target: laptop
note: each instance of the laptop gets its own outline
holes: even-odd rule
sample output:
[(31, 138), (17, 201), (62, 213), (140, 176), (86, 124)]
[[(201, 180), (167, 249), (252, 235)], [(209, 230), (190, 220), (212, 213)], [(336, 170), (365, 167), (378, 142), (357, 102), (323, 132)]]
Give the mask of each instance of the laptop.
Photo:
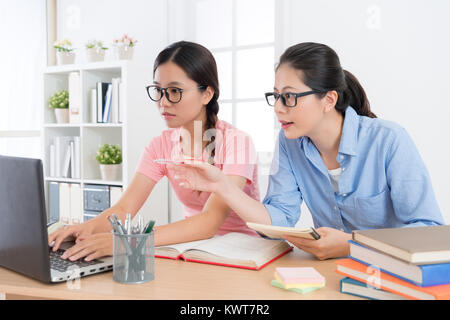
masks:
[(82, 259), (74, 262), (60, 258), (64, 250), (72, 246), (75, 242), (64, 242), (62, 247), (57, 252), (53, 252), (48, 244), (47, 219), (45, 200), (42, 160), (38, 159), (0, 156), (0, 266), (28, 276), (46, 283), (61, 282), (97, 273), (112, 270), (113, 266), (113, 257), (107, 257), (87, 262)]

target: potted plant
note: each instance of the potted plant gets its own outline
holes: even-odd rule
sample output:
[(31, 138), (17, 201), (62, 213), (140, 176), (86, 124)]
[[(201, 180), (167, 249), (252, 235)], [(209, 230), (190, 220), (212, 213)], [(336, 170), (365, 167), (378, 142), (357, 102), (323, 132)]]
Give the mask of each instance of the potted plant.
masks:
[(57, 123), (68, 123), (69, 121), (69, 94), (67, 90), (60, 90), (53, 94), (49, 99), (49, 107), (54, 109), (55, 114)]
[(100, 165), (100, 170), (102, 179), (107, 181), (111, 181), (118, 180), (119, 176), (119, 173), (122, 161), (122, 151), (119, 145), (104, 144), (104, 145), (99, 147), (96, 155), (96, 159)]
[(87, 61), (89, 62), (93, 62), (104, 61), (105, 53), (105, 52), (108, 48), (103, 46), (102, 41), (93, 40), (91, 41), (90, 41), (85, 44), (87, 57)]
[(133, 55), (134, 48), (137, 42), (134, 38), (130, 37), (126, 34), (124, 34), (121, 38), (113, 40), (114, 49), (116, 56), (116, 58), (120, 60), (123, 59), (131, 60)]
[(57, 60), (57, 65), (72, 64), (73, 64), (75, 60), (75, 56), (74, 49), (71, 42), (66, 38), (62, 40), (56, 41), (53, 46), (57, 50), (56, 54)]

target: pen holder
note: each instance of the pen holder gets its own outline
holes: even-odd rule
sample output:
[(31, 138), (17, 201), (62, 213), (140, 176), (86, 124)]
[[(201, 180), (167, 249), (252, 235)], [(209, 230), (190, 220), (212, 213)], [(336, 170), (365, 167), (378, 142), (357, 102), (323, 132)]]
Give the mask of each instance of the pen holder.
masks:
[(113, 250), (113, 279), (118, 282), (128, 284), (136, 284), (148, 282), (154, 279), (154, 230), (150, 233), (146, 234), (129, 234), (131, 235), (114, 233)]

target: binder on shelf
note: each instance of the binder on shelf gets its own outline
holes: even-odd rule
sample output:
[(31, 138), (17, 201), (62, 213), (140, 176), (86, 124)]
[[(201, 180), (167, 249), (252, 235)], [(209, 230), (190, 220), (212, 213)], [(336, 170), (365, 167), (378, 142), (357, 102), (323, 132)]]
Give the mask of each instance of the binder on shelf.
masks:
[(111, 109), (112, 91), (112, 84), (108, 84), (107, 90), (106, 92), (104, 108), (103, 113), (103, 118), (102, 122), (105, 123), (110, 123), (111, 115)]
[(79, 136), (75, 136), (74, 138), (73, 136), (74, 148), (74, 155), (73, 162), (74, 170), (74, 174), (72, 177), (72, 178), (79, 179), (81, 178), (81, 153), (80, 138)]
[(65, 150), (62, 167), (62, 174), (61, 172), (62, 177), (66, 178), (70, 177), (69, 173), (70, 165), (70, 160), (71, 156), (70, 149), (70, 141), (69, 144), (67, 144), (64, 146)]
[(118, 119), (119, 123), (123, 123), (124, 119), (124, 114), (125, 100), (125, 84), (122, 82), (120, 82), (119, 85), (119, 112)]
[(66, 224), (70, 224), (71, 219), (70, 218), (70, 211), (71, 207), (70, 198), (70, 184), (66, 183), (59, 183), (59, 207), (60, 221)]
[(120, 199), (122, 195), (123, 189), (122, 187), (114, 186), (110, 186), (110, 207), (111, 207), (117, 203)]
[(75, 154), (74, 141), (70, 141), (69, 145), (70, 151), (70, 176), (71, 178), (75, 178)]
[(103, 123), (103, 118), (104, 110), (106, 99), (106, 95), (109, 83), (105, 82), (97, 82), (97, 123)]
[(59, 183), (55, 182), (49, 182), (49, 223), (57, 222), (60, 220), (59, 209)]
[(69, 123), (81, 123), (81, 81), (79, 72), (70, 72), (68, 78), (69, 105)]
[(94, 88), (89, 91), (90, 99), (90, 122), (93, 123), (97, 123), (97, 90), (98, 89)]
[(114, 123), (119, 123), (119, 87), (121, 79), (119, 78), (112, 78), (112, 87), (111, 108), (111, 122)]
[(70, 189), (70, 224), (78, 224), (83, 222), (83, 217), (84, 211), (83, 213), (82, 196), (81, 186), (82, 185), (74, 183), (76, 184), (71, 184)]
[(56, 160), (55, 149), (55, 145), (53, 144), (51, 144), (49, 148), (49, 176), (51, 177), (55, 177), (56, 175), (56, 170), (55, 172), (56, 167), (55, 160)]

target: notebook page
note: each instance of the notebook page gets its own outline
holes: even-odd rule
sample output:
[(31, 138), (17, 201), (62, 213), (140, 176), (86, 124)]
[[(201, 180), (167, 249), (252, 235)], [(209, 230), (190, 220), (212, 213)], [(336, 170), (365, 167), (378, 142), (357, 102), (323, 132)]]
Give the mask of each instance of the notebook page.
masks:
[(215, 255), (238, 260), (251, 260), (257, 262), (265, 259), (273, 250), (273, 248), (280, 245), (280, 241), (274, 240), (268, 240), (258, 237), (251, 236), (241, 233), (229, 233), (222, 236), (216, 237), (196, 246), (194, 250), (202, 250)]

